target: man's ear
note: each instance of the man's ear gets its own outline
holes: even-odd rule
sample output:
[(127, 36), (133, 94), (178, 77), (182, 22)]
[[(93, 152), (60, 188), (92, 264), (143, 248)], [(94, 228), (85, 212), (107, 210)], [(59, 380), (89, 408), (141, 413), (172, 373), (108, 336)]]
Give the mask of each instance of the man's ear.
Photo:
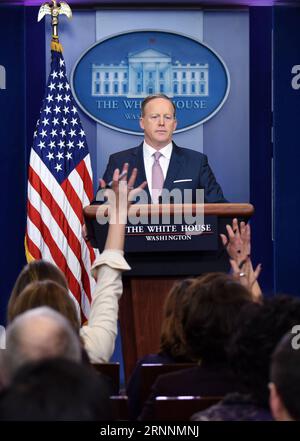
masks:
[(143, 117), (140, 117), (139, 120), (140, 127), (144, 130), (144, 122)]
[(273, 418), (278, 421), (285, 421), (290, 418), (288, 418), (288, 414), (279, 394), (275, 384), (273, 383), (269, 383), (269, 388), (270, 392), (269, 399), (269, 404), (272, 414)]

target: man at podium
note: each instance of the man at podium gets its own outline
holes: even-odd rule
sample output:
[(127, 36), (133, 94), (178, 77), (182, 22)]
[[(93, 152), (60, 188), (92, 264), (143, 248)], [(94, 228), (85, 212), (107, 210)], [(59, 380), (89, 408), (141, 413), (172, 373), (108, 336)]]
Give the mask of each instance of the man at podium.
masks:
[(220, 187), (208, 163), (207, 155), (190, 149), (179, 147), (171, 140), (177, 125), (175, 105), (169, 97), (163, 94), (157, 94), (146, 97), (142, 103), (141, 108), (140, 126), (144, 131), (144, 140), (139, 146), (120, 152), (111, 155), (103, 178), (107, 183), (111, 181), (113, 173), (116, 168), (122, 169), (124, 162), (129, 164), (129, 176), (133, 168), (138, 168), (137, 187), (145, 180), (148, 184), (146, 190), (148, 198), (147, 203), (158, 203), (163, 189), (170, 191), (178, 188), (181, 192), (186, 189), (191, 190), (192, 199), (188, 202), (196, 202), (196, 189), (204, 189), (204, 203), (218, 203), (227, 202)]

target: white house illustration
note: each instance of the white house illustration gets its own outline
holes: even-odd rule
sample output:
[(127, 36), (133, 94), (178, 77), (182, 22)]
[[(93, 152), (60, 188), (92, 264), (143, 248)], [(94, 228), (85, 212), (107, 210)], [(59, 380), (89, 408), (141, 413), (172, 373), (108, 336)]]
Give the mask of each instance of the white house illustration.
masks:
[(175, 95), (184, 96), (202, 96), (204, 97), (209, 95), (209, 64), (183, 64), (177, 61), (172, 65), (172, 59), (170, 55), (151, 49), (147, 49), (140, 52), (132, 53), (128, 53), (128, 64), (124, 61), (117, 65), (92, 64), (92, 96), (125, 96), (129, 98), (141, 98), (153, 93), (163, 93), (171, 97)]

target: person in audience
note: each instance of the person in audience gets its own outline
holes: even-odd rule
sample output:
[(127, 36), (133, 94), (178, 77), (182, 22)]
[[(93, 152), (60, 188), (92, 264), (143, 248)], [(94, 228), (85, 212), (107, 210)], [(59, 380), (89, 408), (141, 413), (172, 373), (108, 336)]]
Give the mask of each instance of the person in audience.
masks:
[(268, 389), (269, 377), (269, 371), (271, 356), (276, 346), (285, 333), (290, 331), (294, 325), (300, 323), (300, 299), (289, 296), (277, 296), (266, 300), (263, 304), (253, 303), (244, 307), (239, 316), (235, 331), (228, 347), (228, 357), (232, 370), (238, 381), (238, 387), (217, 404), (204, 411), (196, 413), (191, 419), (195, 421), (247, 421), (272, 420), (269, 404), (269, 393)]
[(143, 409), (140, 419), (145, 420), (152, 420), (154, 416), (154, 401), (156, 396), (196, 395), (205, 396), (222, 396), (229, 392), (236, 390), (236, 380), (229, 369), (225, 347), (229, 339), (236, 328), (236, 319), (241, 308), (248, 303), (252, 303), (252, 298), (249, 291), (231, 276), (221, 273), (211, 273), (207, 275), (193, 279), (187, 290), (189, 300), (182, 313), (182, 321), (188, 356), (192, 359), (198, 361), (198, 366), (159, 376), (152, 387), (152, 391)]
[(176, 282), (170, 291), (166, 299), (164, 306), (161, 331), (160, 340), (160, 351), (156, 354), (150, 354), (140, 359), (137, 364), (129, 380), (127, 388), (127, 393), (129, 401), (130, 419), (136, 419), (142, 410), (142, 403), (140, 398), (141, 384), (142, 380), (141, 375), (141, 368), (142, 364), (171, 363), (185, 363), (194, 361), (187, 352), (186, 342), (183, 330), (183, 322), (182, 324), (183, 312), (189, 302), (189, 291), (186, 289), (193, 283), (192, 279), (187, 279)]
[[(128, 205), (124, 204), (120, 207), (118, 203), (110, 206), (110, 215), (115, 221), (110, 223), (104, 251), (94, 261), (91, 271), (96, 280), (96, 287), (92, 295), (92, 301), (88, 323), (80, 328), (80, 335), (89, 358), (92, 363), (99, 363), (108, 362), (114, 350), (114, 346), (117, 333), (118, 302), (122, 294), (122, 285), (121, 272), (130, 268), (123, 256), (125, 229)], [(67, 283), (61, 271), (48, 262), (32, 262), (27, 265), (18, 278), (12, 292), (8, 308), (8, 319), (11, 315), (16, 301), (27, 284), (33, 281), (49, 279), (60, 284), (63, 288), (67, 289)], [(137, 169), (133, 170), (127, 185), (127, 176), (123, 172), (128, 172), (128, 164), (124, 164), (122, 172), (124, 176), (120, 179), (122, 186), (119, 181), (120, 172), (117, 168), (114, 173), (111, 191), (115, 193), (117, 203), (121, 197), (131, 200), (140, 190), (146, 186), (146, 181), (138, 187), (133, 189), (137, 174)], [(106, 185), (104, 181), (100, 180), (104, 193)]]
[[(68, 294), (67, 289), (57, 283), (50, 280), (44, 280), (42, 281), (35, 281), (26, 286), (16, 299), (14, 303), (10, 303), (8, 313), (9, 323), (22, 313), (37, 307), (47, 306), (55, 310), (60, 313), (69, 320), (75, 332), (79, 335), (80, 329), (80, 322), (74, 302)], [(89, 363), (89, 358), (84, 346), (84, 341), (80, 338), (82, 346), (82, 358), (83, 362)]]
[(300, 421), (300, 363), (299, 337), (289, 332), (282, 339), (277, 346), (271, 358), (270, 378), (269, 390), (270, 388), (270, 395), (269, 402), (273, 417), (276, 421)]
[(108, 421), (112, 419), (109, 399), (110, 391), (108, 384), (103, 377), (97, 374), (87, 366), (76, 362), (71, 359), (54, 358), (32, 362), (19, 368), (14, 377), (10, 386), (0, 393), (0, 421)]
[(43, 306), (47, 306), (55, 310), (60, 313), (69, 320), (72, 326), (77, 333), (79, 333), (80, 327), (79, 319), (74, 302), (68, 294), (68, 289), (51, 280), (42, 280), (30, 283), (23, 289), (15, 299), (15, 301), (10, 303), (7, 311), (8, 319), (8, 323), (10, 323), (19, 315), (28, 310)]
[(16, 317), (9, 325), (7, 329), (7, 345), (3, 357), (3, 379), (5, 384), (9, 384), (11, 380), (19, 368), (29, 362), (42, 359), (60, 357), (77, 362), (81, 362), (81, 347), (78, 335), (74, 330), (69, 321), (59, 313), (48, 307), (42, 306), (25, 312)]
[(55, 282), (67, 290), (68, 290), (68, 286), (67, 281), (62, 271), (56, 266), (50, 262), (41, 259), (32, 261), (23, 268), (18, 277), (11, 292), (7, 307), (8, 311), (8, 321), (11, 321), (10, 311), (21, 292), (32, 282), (48, 280)]

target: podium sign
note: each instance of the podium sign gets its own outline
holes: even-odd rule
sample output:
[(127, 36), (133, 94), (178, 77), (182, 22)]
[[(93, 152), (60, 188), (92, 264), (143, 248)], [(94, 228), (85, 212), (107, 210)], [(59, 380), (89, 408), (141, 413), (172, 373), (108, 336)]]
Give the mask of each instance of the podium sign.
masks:
[[(158, 218), (170, 212), (170, 220), (166, 223), (164, 217), (164, 222), (151, 222), (151, 215), (145, 223), (146, 216), (153, 211), (153, 206), (141, 205), (138, 208), (140, 216), (144, 216), (143, 222), (134, 224), (129, 222), (126, 228), (125, 256), (132, 270), (124, 274), (125, 277), (138, 276), (189, 276), (214, 271), (228, 271), (230, 267), (227, 254), (220, 240), (220, 233), (226, 233), (226, 224), (231, 224), (233, 216), (246, 219), (250, 217), (254, 208), (248, 204), (204, 204), (204, 216), (197, 217), (202, 221), (191, 224), (190, 219), (183, 216), (180, 223), (176, 222), (176, 214), (183, 210), (182, 206), (174, 204), (170, 206), (162, 204), (155, 207)], [(85, 208), (84, 213), (90, 241), (94, 247), (102, 251), (104, 247), (107, 234), (108, 224), (102, 225), (97, 221), (97, 214), (98, 206), (94, 205)], [(195, 203), (185, 207), (186, 211), (194, 215), (199, 212)], [(129, 214), (137, 210), (137, 207), (131, 207)]]
[(217, 216), (206, 216), (203, 223), (191, 225), (184, 222), (177, 224), (173, 222), (169, 224), (153, 224), (149, 223), (144, 225), (133, 225), (127, 224), (126, 229), (125, 253), (138, 252), (152, 252), (183, 251), (217, 250), (218, 246), (218, 239)]

